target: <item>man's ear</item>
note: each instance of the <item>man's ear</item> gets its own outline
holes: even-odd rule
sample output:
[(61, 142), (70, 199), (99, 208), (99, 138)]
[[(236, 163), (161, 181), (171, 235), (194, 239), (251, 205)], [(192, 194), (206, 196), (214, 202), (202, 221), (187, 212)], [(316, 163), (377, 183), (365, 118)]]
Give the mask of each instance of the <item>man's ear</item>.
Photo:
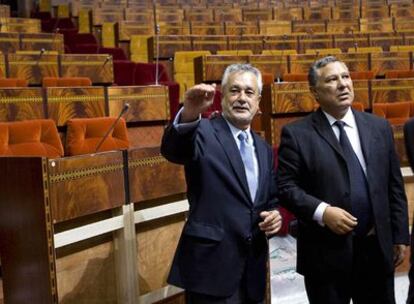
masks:
[(260, 95), (258, 95), (258, 103), (260, 103), (262, 96)]

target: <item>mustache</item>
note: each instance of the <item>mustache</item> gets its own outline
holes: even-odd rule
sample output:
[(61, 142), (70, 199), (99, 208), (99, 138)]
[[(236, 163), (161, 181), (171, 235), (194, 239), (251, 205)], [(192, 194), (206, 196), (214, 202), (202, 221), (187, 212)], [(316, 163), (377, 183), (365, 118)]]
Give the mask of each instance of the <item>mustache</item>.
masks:
[(244, 102), (241, 102), (237, 101), (233, 103), (231, 107), (234, 108), (241, 108), (249, 110), (250, 108), (248, 103)]

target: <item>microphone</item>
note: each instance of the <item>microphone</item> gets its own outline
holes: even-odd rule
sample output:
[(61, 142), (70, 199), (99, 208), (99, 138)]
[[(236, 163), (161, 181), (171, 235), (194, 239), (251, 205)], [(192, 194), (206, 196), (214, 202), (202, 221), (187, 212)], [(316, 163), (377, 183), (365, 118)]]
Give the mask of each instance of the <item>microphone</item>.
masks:
[(281, 81), (282, 68), (284, 52), (285, 52), (285, 42), (288, 36), (285, 33), (282, 37), (282, 51), (280, 55), (280, 59), (278, 67), (278, 73), (276, 79), (277, 83), (280, 83)]
[(36, 61), (35, 66), (38, 66), (40, 61), (42, 57), (46, 51), (44, 48), (41, 48), (39, 55)]
[(156, 26), (156, 59), (155, 76), (155, 85), (159, 85), (159, 39), (160, 27), (158, 23)]
[(104, 64), (103, 62), (102, 68), (104, 68), (107, 63), (113, 58), (111, 57), (113, 56), (109, 55), (105, 58)]
[(97, 153), (99, 149), (103, 143), (104, 142), (115, 127), (118, 122), (122, 116), (124, 114), (129, 110), (130, 106), (128, 103), (125, 103), (121, 111), (116, 119), (106, 133), (102, 138), (98, 144), (96, 148), (94, 153)]

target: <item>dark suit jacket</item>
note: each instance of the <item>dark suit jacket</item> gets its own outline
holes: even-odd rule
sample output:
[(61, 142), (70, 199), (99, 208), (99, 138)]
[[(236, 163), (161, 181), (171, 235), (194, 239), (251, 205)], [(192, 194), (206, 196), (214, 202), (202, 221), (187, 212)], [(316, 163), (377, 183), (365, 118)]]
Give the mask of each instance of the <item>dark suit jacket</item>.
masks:
[(202, 119), (195, 130), (182, 136), (171, 126), (165, 130), (160, 152), (170, 161), (185, 165), (188, 201), (190, 205), (188, 219), (183, 229), (168, 281), (172, 284), (184, 288), (189, 291), (218, 296), (228, 296), (234, 293), (239, 286), (244, 271), (246, 268), (247, 286), (250, 297), (255, 300), (260, 300), (264, 297), (266, 276), (266, 263), (268, 255), (267, 241), (264, 233), (259, 230), (258, 224), (261, 220), (259, 215), (261, 211), (275, 209), (276, 199), (275, 200), (276, 188), (272, 164), (273, 160), (271, 148), (258, 136), (253, 133), (259, 168), (259, 186), (254, 204), (250, 196), (242, 160), (236, 143), (226, 122), (221, 116), (210, 120)]
[[(321, 275), (350, 272), (352, 263), (352, 233), (342, 236), (335, 234), (312, 219), (315, 210), (321, 201), (351, 211), (349, 179), (345, 160), (341, 152), (340, 145), (326, 117), (320, 109), (301, 120), (283, 127), (279, 155), (278, 180), (280, 203), (296, 214), (299, 218), (297, 271), (305, 275)], [(353, 111), (358, 128), (363, 152), (367, 168), (367, 178), (372, 206), (375, 229), (385, 260), (385, 271), (393, 271), (393, 244), (408, 244), (409, 238), (408, 227), (407, 204), (399, 162), (395, 152), (392, 131), (387, 121), (370, 114)]]

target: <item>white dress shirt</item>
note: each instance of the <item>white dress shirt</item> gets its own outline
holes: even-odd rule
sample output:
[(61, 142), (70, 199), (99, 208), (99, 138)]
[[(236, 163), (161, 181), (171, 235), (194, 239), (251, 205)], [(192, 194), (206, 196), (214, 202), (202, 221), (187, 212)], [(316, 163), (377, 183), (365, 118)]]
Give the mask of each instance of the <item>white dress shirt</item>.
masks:
[[(345, 115), (341, 120), (345, 123), (344, 129), (348, 137), (352, 147), (358, 159), (365, 174), (366, 174), (366, 163), (364, 158), (357, 125), (352, 111), (350, 107)], [(320, 225), (324, 226), (323, 219), (323, 215), (326, 208), (331, 205), (324, 202), (321, 202), (316, 209), (313, 215), (313, 219), (317, 221)], [(324, 111), (323, 112), (328, 120), (338, 141), (339, 141), (340, 132), (338, 127), (334, 124), (337, 120), (332, 116)]]

